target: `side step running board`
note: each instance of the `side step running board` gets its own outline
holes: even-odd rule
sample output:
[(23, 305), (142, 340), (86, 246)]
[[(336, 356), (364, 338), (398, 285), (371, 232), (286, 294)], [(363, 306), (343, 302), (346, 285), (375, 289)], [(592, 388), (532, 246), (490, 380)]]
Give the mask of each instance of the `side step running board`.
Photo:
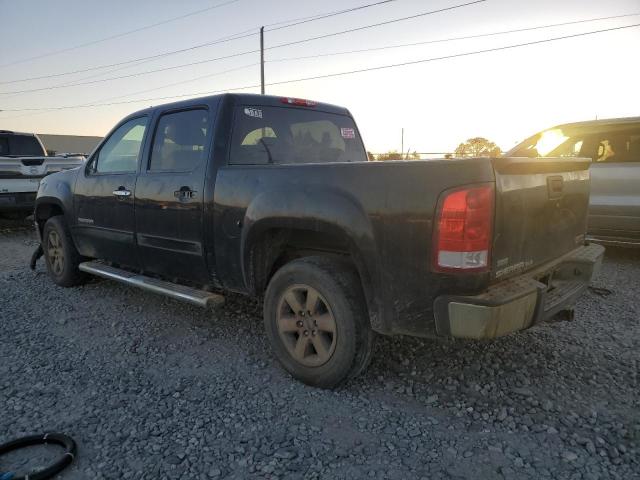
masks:
[(79, 270), (104, 278), (116, 281), (155, 293), (203, 307), (207, 307), (211, 305), (220, 305), (224, 303), (224, 296), (217, 294), (164, 281), (131, 272), (113, 267), (94, 261), (84, 262), (79, 265)]

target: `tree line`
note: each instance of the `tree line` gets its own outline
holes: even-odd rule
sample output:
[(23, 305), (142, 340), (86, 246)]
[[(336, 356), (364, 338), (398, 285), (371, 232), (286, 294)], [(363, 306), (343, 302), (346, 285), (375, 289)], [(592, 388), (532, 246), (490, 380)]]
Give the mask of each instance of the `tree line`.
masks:
[[(466, 140), (458, 145), (454, 152), (445, 154), (444, 158), (477, 157), (497, 157), (502, 153), (500, 148), (494, 142), (482, 137), (475, 137)], [(375, 154), (367, 151), (369, 160), (374, 161), (401, 160), (405, 160), (420, 159), (420, 155), (417, 151), (403, 153), (396, 150), (392, 150), (385, 153)]]

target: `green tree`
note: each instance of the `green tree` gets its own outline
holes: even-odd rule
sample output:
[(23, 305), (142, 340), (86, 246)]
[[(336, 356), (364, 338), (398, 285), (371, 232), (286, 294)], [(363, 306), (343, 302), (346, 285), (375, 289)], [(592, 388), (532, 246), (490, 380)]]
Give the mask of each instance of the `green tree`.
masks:
[(377, 160), (381, 161), (392, 160), (402, 160), (403, 158), (401, 153), (397, 152), (397, 150), (393, 150), (386, 153), (381, 154), (377, 155)]
[(467, 140), (466, 142), (459, 144), (455, 151), (455, 157), (496, 157), (500, 155), (501, 151), (499, 147), (494, 142), (482, 137), (475, 137)]
[(386, 153), (378, 154), (376, 158), (379, 161), (393, 160), (416, 159), (420, 159), (420, 155), (415, 151), (411, 153), (404, 154), (397, 151), (398, 150), (393, 150)]

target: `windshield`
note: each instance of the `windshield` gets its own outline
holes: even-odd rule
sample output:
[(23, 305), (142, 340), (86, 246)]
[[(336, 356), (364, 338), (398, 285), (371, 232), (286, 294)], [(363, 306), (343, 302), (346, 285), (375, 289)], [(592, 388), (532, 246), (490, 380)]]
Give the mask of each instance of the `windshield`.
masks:
[(606, 162), (610, 163), (631, 162), (637, 162), (640, 145), (640, 125), (622, 125), (621, 127), (575, 128), (553, 128), (537, 134), (523, 142), (505, 155), (512, 157), (526, 157), (530, 158), (543, 157), (578, 157), (591, 158), (595, 163)]
[(552, 156), (556, 157), (569, 156), (578, 156), (582, 145), (582, 140), (575, 137), (559, 128), (554, 128), (542, 132), (530, 138), (514, 149), (514, 151), (508, 152), (507, 156), (526, 157), (531, 158)]

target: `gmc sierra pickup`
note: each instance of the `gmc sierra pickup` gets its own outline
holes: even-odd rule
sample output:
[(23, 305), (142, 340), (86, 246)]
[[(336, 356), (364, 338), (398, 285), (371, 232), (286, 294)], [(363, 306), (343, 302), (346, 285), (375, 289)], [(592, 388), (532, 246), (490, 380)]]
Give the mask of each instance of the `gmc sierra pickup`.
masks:
[(222, 303), (222, 291), (232, 291), (263, 298), (265, 329), (277, 359), (295, 377), (313, 386), (332, 387), (364, 370), (371, 357), (375, 333), (448, 338), (488, 339), (525, 329), (545, 320), (566, 318), (603, 258), (603, 247), (585, 243), (590, 160), (582, 158), (482, 158), (422, 161), (369, 162), (353, 116), (344, 108), (295, 98), (226, 94), (149, 108), (128, 116), (112, 130), (82, 167), (47, 177), (41, 183), (36, 202), (35, 219), (49, 275), (57, 285), (68, 287), (82, 283), (90, 273), (204, 306)]
[(0, 212), (28, 212), (33, 211), (36, 195), (40, 180), (49, 174), (81, 165), (85, 158), (80, 155), (48, 157), (45, 148), (36, 134), (0, 130)]

